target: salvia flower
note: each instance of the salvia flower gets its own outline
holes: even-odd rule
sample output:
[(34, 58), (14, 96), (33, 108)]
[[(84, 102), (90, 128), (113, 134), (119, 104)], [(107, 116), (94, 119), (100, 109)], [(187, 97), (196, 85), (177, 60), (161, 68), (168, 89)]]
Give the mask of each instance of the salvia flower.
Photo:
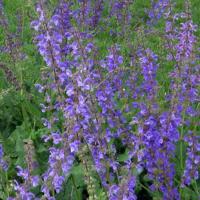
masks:
[(183, 174), (182, 181), (182, 186), (185, 186), (190, 185), (192, 180), (196, 180), (200, 177), (199, 172), (200, 156), (199, 151), (200, 153), (200, 137), (196, 135), (192, 132), (190, 132), (189, 135), (188, 135), (184, 138), (185, 142), (187, 142), (188, 145), (187, 152), (186, 166)]
[(4, 170), (5, 171), (7, 171), (8, 167), (8, 166), (7, 162), (3, 159), (4, 153), (2, 144), (0, 144), (0, 168)]

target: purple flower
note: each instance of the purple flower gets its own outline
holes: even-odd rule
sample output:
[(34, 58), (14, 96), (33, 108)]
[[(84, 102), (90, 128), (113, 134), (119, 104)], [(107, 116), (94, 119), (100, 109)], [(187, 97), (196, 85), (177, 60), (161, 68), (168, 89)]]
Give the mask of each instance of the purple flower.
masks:
[(0, 168), (1, 168), (5, 171), (9, 170), (8, 169), (8, 164), (7, 163), (3, 158), (4, 155), (3, 148), (2, 144), (0, 144)]
[(71, 143), (70, 144), (71, 153), (77, 153), (79, 149), (80, 142), (78, 141), (74, 141)]
[(159, 19), (165, 14), (167, 13), (169, 8), (170, 8), (170, 1), (168, 0), (156, 0), (158, 1), (151, 0), (151, 10), (148, 11), (149, 21), (147, 22), (149, 26), (150, 24), (151, 26), (156, 24)]
[(25, 180), (29, 180), (28, 179), (30, 175), (29, 176), (29, 171), (26, 169), (21, 168), (23, 167), (17, 166), (17, 171), (18, 169), (17, 175), (21, 177)]
[(62, 188), (62, 185), (64, 181), (65, 180), (63, 176), (59, 176), (57, 175), (53, 177), (53, 185), (57, 193), (59, 193)]
[(33, 187), (35, 187), (39, 185), (40, 180), (39, 176), (32, 176), (32, 183)]
[(44, 88), (43, 86), (39, 84), (35, 84), (36, 89), (41, 93), (43, 92)]
[(53, 140), (54, 145), (55, 144), (58, 144), (63, 141), (61, 140), (63, 139), (60, 134), (59, 132), (53, 132), (52, 131), (51, 136)]
[(200, 148), (200, 137), (195, 135), (193, 132), (189, 132), (189, 135), (185, 136), (184, 141), (188, 144), (187, 151), (187, 157), (185, 165), (185, 167), (182, 179), (182, 186), (184, 187), (188, 185), (190, 185), (192, 180), (197, 180), (199, 177), (199, 170), (198, 170), (200, 163), (200, 154), (199, 156)]
[(177, 37), (178, 37), (179, 42), (178, 43), (176, 46), (176, 52), (177, 50), (176, 57), (177, 62), (183, 61), (189, 59), (191, 56), (193, 49), (195, 41), (196, 43), (196, 38), (193, 33), (196, 32), (197, 26), (192, 23), (194, 22), (190, 21), (186, 21), (188, 22), (181, 23), (181, 26), (180, 31)]

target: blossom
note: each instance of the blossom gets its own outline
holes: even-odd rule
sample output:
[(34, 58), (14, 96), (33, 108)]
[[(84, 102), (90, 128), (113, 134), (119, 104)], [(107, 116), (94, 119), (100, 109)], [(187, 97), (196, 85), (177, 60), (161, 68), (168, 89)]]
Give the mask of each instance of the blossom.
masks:
[(1, 168), (5, 171), (7, 171), (8, 167), (8, 164), (7, 163), (3, 158), (4, 155), (3, 148), (2, 144), (0, 144), (0, 168)]

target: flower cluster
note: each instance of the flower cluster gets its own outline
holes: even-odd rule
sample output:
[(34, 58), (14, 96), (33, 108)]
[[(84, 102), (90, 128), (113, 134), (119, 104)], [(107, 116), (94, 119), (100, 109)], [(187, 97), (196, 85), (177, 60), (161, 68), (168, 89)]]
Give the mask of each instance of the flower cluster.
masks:
[[(197, 28), (187, 14), (174, 15), (169, 11), (170, 1), (157, 1), (153, 7), (153, 11), (149, 13), (149, 18), (158, 20), (163, 14), (166, 20), (165, 36), (166, 42), (165, 47), (170, 53), (168, 57), (173, 69), (168, 76), (170, 85), (163, 98), (164, 103), (160, 102), (160, 83), (157, 79), (159, 70), (166, 66), (159, 62), (160, 57), (144, 44), (139, 46), (131, 62), (131, 68), (126, 67), (128, 59), (121, 46), (115, 43), (109, 46), (104, 56), (95, 39), (94, 28), (98, 27), (103, 10), (107, 5), (103, 0), (93, 1), (82, 0), (75, 3), (68, 1), (61, 0), (53, 14), (48, 17), (44, 2), (40, 0), (37, 5), (38, 20), (33, 21), (31, 25), (38, 33), (35, 38), (37, 48), (47, 67), (46, 71), (42, 75), (43, 85), (37, 84), (35, 85), (39, 92), (44, 94), (46, 100), (40, 105), (44, 117), (42, 121), (48, 133), (42, 138), (48, 148), (49, 157), (46, 170), (41, 174), (41, 178), (33, 173), (34, 165), (32, 161), (31, 145), (26, 146), (28, 150), (27, 159), (27, 170), (19, 166), (17, 175), (23, 179), (22, 183), (15, 181), (16, 198), (27, 199), (35, 199), (39, 197), (51, 200), (56, 199), (56, 195), (62, 191), (65, 182), (68, 178), (74, 165), (79, 164), (83, 166), (85, 181), (90, 198), (97, 199), (95, 179), (99, 179), (100, 186), (106, 199), (115, 200), (137, 200), (137, 190), (138, 176), (143, 172), (147, 173), (147, 177), (150, 181), (149, 192), (159, 192), (164, 200), (181, 199), (175, 180), (176, 174), (175, 161), (177, 144), (187, 146), (187, 157), (181, 180), (183, 187), (190, 185), (191, 181), (199, 178), (199, 167), (200, 161), (199, 150), (199, 137), (193, 129), (197, 114), (195, 107), (198, 101), (198, 90), (199, 78), (196, 74), (199, 69), (197, 65), (199, 59), (194, 56), (197, 42), (195, 35)], [(110, 7), (113, 14), (119, 22), (127, 22), (130, 16), (128, 10), (131, 1), (117, 1), (111, 1)], [(31, 189), (39, 185), (42, 194), (35, 195)], [(0, 150), (0, 161), (4, 155)], [(179, 160), (184, 167), (182, 156)]]
[(200, 154), (199, 156), (200, 148), (200, 137), (198, 136), (197, 136), (191, 132), (185, 138), (185, 143), (186, 141), (188, 145), (187, 152), (186, 166), (183, 174), (182, 181), (182, 186), (185, 187), (185, 186), (190, 184), (193, 179), (196, 180), (199, 178), (199, 171), (198, 167), (200, 163)]
[(34, 193), (30, 192), (30, 189), (39, 185), (40, 179), (38, 175), (34, 176), (31, 175), (31, 173), (30, 169), (24, 169), (19, 166), (17, 166), (17, 175), (23, 179), (24, 183), (21, 183), (21, 184), (17, 181), (15, 179), (14, 184), (14, 188), (17, 194), (16, 195), (16, 199), (20, 199), (24, 200), (28, 199), (31, 200), (36, 199), (36, 197)]
[(170, 0), (151, 0), (151, 8), (148, 12), (149, 21), (148, 22), (149, 25), (153, 25), (157, 23), (160, 18), (164, 16), (163, 15), (167, 12), (170, 5)]
[(16, 196), (15, 198), (11, 197), (9, 198), (10, 200), (15, 199), (20, 199), (24, 200), (28, 199), (31, 200), (36, 199), (35, 193), (31, 192), (31, 189), (36, 187), (38, 186), (40, 182), (40, 178), (38, 175), (34, 175), (34, 172), (37, 167), (36, 160), (35, 162), (34, 155), (34, 148), (32, 140), (26, 140), (28, 141), (24, 141), (24, 149), (26, 156), (26, 160), (27, 168), (23, 169), (21, 166), (17, 166), (16, 169), (18, 178), (19, 176), (22, 180), (22, 182), (18, 180), (14, 180), (13, 185), (14, 185), (14, 189), (16, 192)]
[(0, 168), (4, 170), (5, 172), (8, 168), (7, 162), (3, 159), (4, 152), (3, 151), (3, 147), (0, 143)]

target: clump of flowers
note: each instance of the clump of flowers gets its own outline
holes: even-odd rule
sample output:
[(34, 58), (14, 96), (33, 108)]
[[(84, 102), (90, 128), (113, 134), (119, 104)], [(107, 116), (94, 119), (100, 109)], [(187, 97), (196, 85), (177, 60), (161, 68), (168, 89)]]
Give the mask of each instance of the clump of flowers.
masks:
[[(40, 0), (35, 7), (39, 18), (31, 23), (36, 32), (35, 41), (37, 48), (47, 67), (46, 71), (42, 75), (43, 85), (35, 84), (37, 90), (45, 95), (45, 100), (40, 106), (43, 114), (42, 122), (45, 127), (46, 133), (42, 138), (48, 148), (48, 162), (45, 170), (40, 176), (34, 174), (33, 149), (33, 143), (27, 143), (25, 147), (27, 168), (17, 167), (17, 175), (22, 178), (21, 182), (15, 181), (14, 188), (16, 192), (16, 199), (35, 199), (39, 198), (53, 200), (62, 190), (75, 165), (81, 165), (82, 167), (89, 199), (132, 200), (137, 200), (137, 185), (141, 184), (139, 178), (143, 172), (148, 180), (148, 191), (150, 196), (155, 192), (159, 193), (159, 198), (164, 200), (181, 199), (180, 187), (187, 187), (194, 181), (199, 179), (200, 150), (199, 137), (193, 129), (197, 114), (195, 107), (198, 102), (198, 89), (199, 78), (196, 74), (199, 69), (197, 64), (199, 60), (195, 57), (197, 41), (195, 34), (197, 29), (190, 16), (185, 13), (173, 15), (170, 0), (153, 2), (153, 11), (149, 13), (149, 18), (159, 20), (162, 15), (166, 19), (165, 32), (162, 36), (165, 40), (165, 48), (170, 51), (165, 62), (171, 65), (172, 69), (169, 75), (169, 87), (162, 98), (164, 103), (159, 100), (161, 88), (158, 78), (159, 70), (165, 67), (165, 63), (160, 63), (161, 58), (143, 43), (136, 47), (136, 51), (130, 68), (126, 67), (129, 60), (121, 45), (114, 43), (108, 46), (104, 56), (96, 41), (94, 30), (100, 21), (104, 6), (110, 6), (112, 12), (120, 24), (125, 21), (128, 26), (128, 21), (131, 16), (127, 9), (132, 2), (126, 1), (113, 1), (108, 5), (103, 1), (99, 0), (95, 2), (82, 0), (75, 3), (68, 1), (61, 0), (53, 14), (48, 17), (44, 2)], [(180, 185), (175, 182), (177, 174), (175, 163), (176, 155), (176, 149), (178, 145), (187, 147), (185, 166), (181, 156), (180, 161), (182, 167)], [(40, 190), (39, 194), (34, 193), (32, 189), (39, 186)], [(0, 165), (4, 154), (0, 145)], [(101, 188), (102, 196), (98, 197), (98, 187)]]

